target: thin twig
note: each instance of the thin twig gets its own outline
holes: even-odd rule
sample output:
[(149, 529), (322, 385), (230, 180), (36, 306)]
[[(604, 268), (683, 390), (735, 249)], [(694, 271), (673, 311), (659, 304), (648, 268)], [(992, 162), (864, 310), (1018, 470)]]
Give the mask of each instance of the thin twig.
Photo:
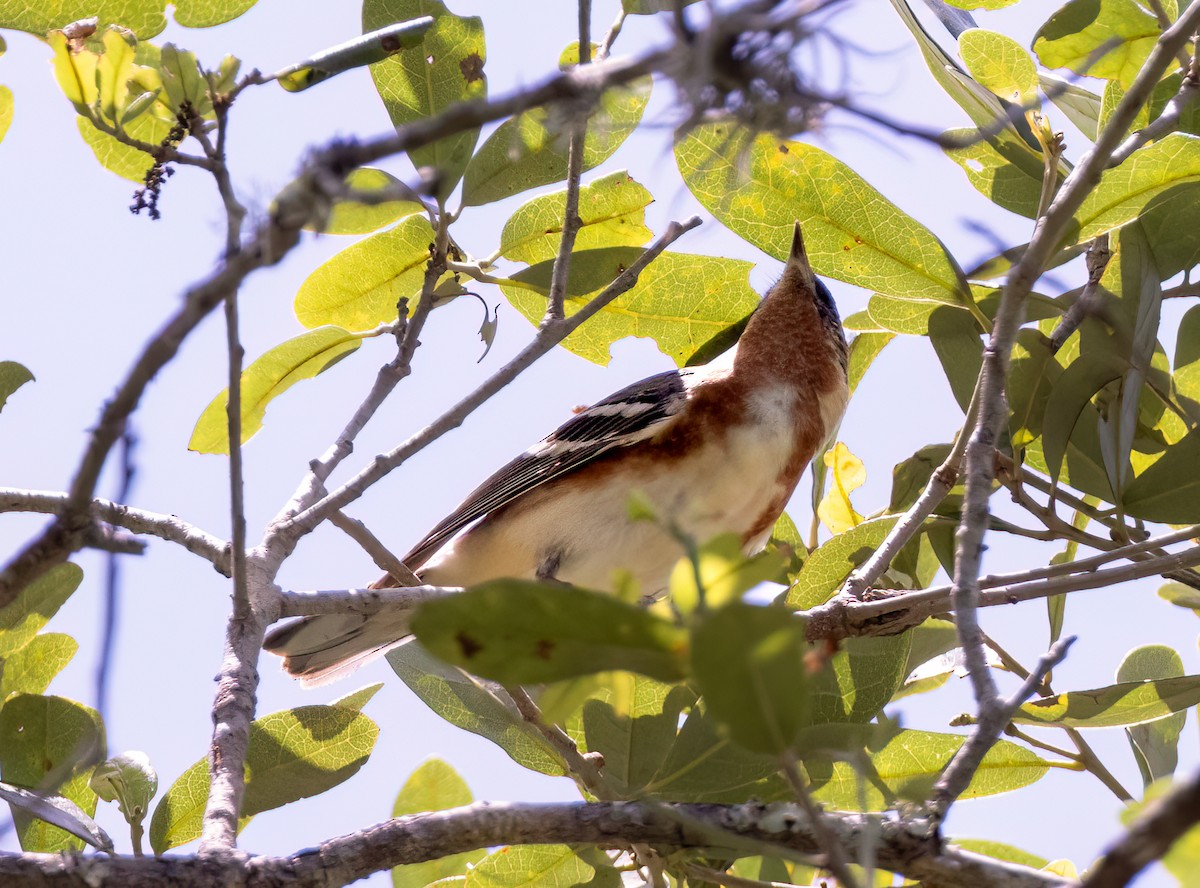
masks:
[(333, 514), (330, 519), (331, 523), (340, 529), (357, 542), (372, 559), (376, 566), (406, 586), (421, 585), (420, 581), (395, 554), (391, 552), (363, 522), (340, 511)]
[[(108, 717), (108, 702), (112, 660), (115, 647), (120, 599), (120, 556), (111, 552), (106, 560), (105, 597), (101, 646), (97, 664), (95, 697), (97, 710), (106, 724), (110, 724)], [(132, 429), (128, 427), (121, 438), (120, 463), (121, 468), (120, 481), (117, 492), (117, 500), (123, 502), (129, 498), (137, 471), (134, 456), (138, 441)]]
[(1033, 696), (1046, 675), (1062, 660), (1075, 640), (1075, 636), (1068, 636), (1056, 642), (1042, 657), (1018, 691), (1006, 700), (997, 700), (992, 706), (981, 707), (976, 727), (953, 757), (935, 786), (931, 799), (931, 808), (936, 818), (942, 818), (957, 797), (966, 790), (986, 755), (999, 739), (1017, 709)]
[(581, 753), (575, 741), (556, 725), (547, 724), (538, 706), (522, 687), (506, 687), (506, 691), (512, 699), (523, 719), (542, 734), (563, 760), (568, 771), (580, 784), (582, 788), (596, 798), (605, 801), (619, 800), (619, 795), (613, 792), (601, 770), (602, 758), (597, 763), (597, 756)]
[(858, 881), (848, 867), (847, 853), (841, 844), (837, 836), (828, 826), (825, 813), (815, 801), (805, 779), (800, 773), (795, 754), (789, 750), (781, 759), (781, 770), (808, 818), (810, 826), (825, 859), (825, 866), (838, 880), (839, 884), (845, 888), (858, 888)]
[(1089, 275), (1087, 282), (1077, 299), (1060, 319), (1050, 337), (1050, 350), (1056, 354), (1085, 319), (1096, 311), (1100, 296), (1100, 282), (1111, 258), (1112, 254), (1109, 248), (1109, 235), (1105, 233), (1094, 239), (1089, 246), (1086, 256), (1086, 263)]

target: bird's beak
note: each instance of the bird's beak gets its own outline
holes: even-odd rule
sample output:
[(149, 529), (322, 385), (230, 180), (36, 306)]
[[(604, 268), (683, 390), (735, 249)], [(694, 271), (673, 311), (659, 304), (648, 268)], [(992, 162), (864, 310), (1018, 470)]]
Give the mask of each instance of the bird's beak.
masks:
[(787, 266), (787, 271), (793, 271), (799, 274), (802, 282), (811, 290), (816, 288), (815, 275), (806, 253), (801, 227), (799, 221), (795, 222), (793, 240)]

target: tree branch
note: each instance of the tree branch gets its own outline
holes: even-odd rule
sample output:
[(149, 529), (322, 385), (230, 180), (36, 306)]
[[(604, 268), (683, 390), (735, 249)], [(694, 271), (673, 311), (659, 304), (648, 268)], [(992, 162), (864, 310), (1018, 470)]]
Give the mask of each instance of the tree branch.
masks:
[(424, 602), (460, 592), (460, 588), (417, 585), (374, 589), (353, 589), (307, 592), (283, 591), (279, 597), (279, 618), (328, 614), (345, 614), (352, 613), (368, 615), (385, 611), (412, 611)]
[[(802, 809), (795, 804), (746, 805), (606, 803), (538, 804), (478, 803), (460, 808), (396, 818), (286, 857), (204, 858), (138, 858), (40, 854), (0, 855), (0, 878), (20, 879), (36, 888), (90, 888), (97, 884), (135, 884), (142, 888), (199, 888), (217, 884), (230, 888), (273, 888), (284, 883), (300, 888), (331, 888), (398, 865), (421, 862), (475, 849), (508, 844), (585, 844), (610, 847), (639, 843), (700, 850), (712, 848), (714, 830), (810, 855), (820, 852)], [(919, 823), (911, 827), (891, 819), (868, 826), (864, 815), (836, 814), (839, 835), (847, 848), (855, 847), (863, 828), (880, 830), (878, 866), (921, 882), (928, 888), (1068, 888), (1073, 882), (1062, 877), (945, 846)]]
[[(103, 499), (90, 500), (88, 508), (92, 521), (103, 521), (138, 534), (150, 535), (179, 545), (209, 562), (223, 575), (230, 575), (229, 543), (175, 516), (151, 512)], [(69, 493), (0, 487), (0, 512), (27, 512), (45, 514), (59, 514), (69, 500)]]

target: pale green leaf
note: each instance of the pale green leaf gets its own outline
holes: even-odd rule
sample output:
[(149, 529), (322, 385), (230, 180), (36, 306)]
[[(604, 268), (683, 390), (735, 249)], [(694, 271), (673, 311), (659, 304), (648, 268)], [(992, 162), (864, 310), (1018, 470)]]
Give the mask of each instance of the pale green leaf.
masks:
[(1049, 860), (1010, 845), (985, 839), (975, 839), (954, 838), (947, 840), (951, 845), (982, 855), (1036, 869), (1040, 869), (1048, 864)]
[(241, 15), (254, 6), (257, 0), (174, 0), (174, 19), (182, 26), (192, 28), (212, 27), (229, 21)]
[(1191, 675), (1158, 680), (1122, 682), (1099, 689), (1061, 693), (1053, 697), (1039, 698), (1023, 705), (1014, 716), (1014, 722), (1029, 724), (1079, 728), (1092, 728), (1137, 725), (1156, 720), (1200, 703), (1200, 676)]
[[(866, 810), (881, 810), (897, 799), (922, 802), (927, 799), (942, 771), (961, 746), (964, 738), (958, 735), (902, 730), (880, 750), (870, 753), (871, 778), (865, 782), (847, 762), (824, 762), (811, 758), (805, 760), (805, 766), (814, 787), (814, 797), (835, 809), (858, 810), (860, 786), (866, 797)], [(1001, 740), (988, 751), (969, 786), (959, 798), (966, 799), (1012, 791), (1034, 783), (1047, 773), (1048, 764), (1032, 752), (1009, 741)]]
[(737, 533), (726, 533), (711, 539), (677, 562), (672, 572), (668, 585), (672, 605), (682, 613), (689, 614), (696, 610), (703, 600), (705, 606), (715, 608), (740, 599), (747, 592), (761, 583), (774, 579), (784, 566), (783, 560), (775, 551), (765, 551), (749, 557), (745, 555), (743, 542)]
[[(681, 366), (696, 349), (735, 321), (748, 315), (760, 302), (747, 280), (752, 263), (719, 257), (663, 252), (642, 271), (637, 283), (571, 334), (563, 344), (569, 351), (604, 365), (610, 358), (610, 344), (629, 336), (650, 337), (662, 351)], [(566, 295), (566, 314), (574, 314), (644, 253), (637, 247), (614, 247), (573, 254)], [(501, 289), (515, 307), (535, 324), (544, 316), (553, 262), (545, 261), (516, 273), (511, 279), (525, 286), (502, 285)]]
[(1038, 76), (1041, 89), (1072, 124), (1076, 126), (1087, 138), (1094, 140), (1097, 136), (1101, 97), (1077, 84), (1045, 71), (1040, 71)]
[(0, 28), (25, 31), (43, 39), (47, 33), (76, 21), (93, 16), (99, 17), (98, 32), (111, 24), (124, 26), (143, 39), (155, 36), (168, 24), (164, 15), (165, 0), (58, 0), (52, 3), (32, 3), (27, 0), (0, 0)]
[(979, 28), (972, 28), (959, 35), (958, 42), (960, 54), (968, 70), (976, 81), (1003, 100), (1019, 105), (1027, 105), (1037, 102), (1038, 85), (1036, 68), (1027, 51), (1013, 39), (1003, 34)]
[(851, 342), (849, 347), (848, 376), (848, 386), (852, 395), (873, 362), (887, 345), (895, 336), (889, 332), (872, 332), (860, 332)]
[(434, 233), (427, 216), (419, 214), (407, 217), (394, 227), (368, 237), (345, 249), (317, 268), (302, 284), (295, 300), (295, 312), (300, 323), (309, 328), (334, 324), (347, 330), (366, 330), (397, 318), (397, 304), (400, 299), (410, 299), (409, 311), (415, 310), (415, 297), (420, 293)]
[(925, 227), (891, 203), (849, 167), (820, 149), (800, 142), (782, 141), (766, 133), (755, 137), (720, 124), (697, 127), (676, 144), (676, 159), (686, 184), (702, 205), (735, 233), (776, 258), (788, 257), (795, 221), (802, 223), (808, 255), (821, 274), (907, 300), (966, 304), (966, 288), (958, 270), (938, 239)]
[(334, 700), (329, 705), (360, 711), (364, 708), (383, 686), (383, 683), (373, 683)]
[[(360, 347), (362, 336), (334, 326), (323, 326), (297, 336), (269, 350), (243, 370), (241, 385), (241, 440), (243, 444), (261, 429), (267, 407), (271, 401), (300, 381), (314, 378)], [(213, 399), (198, 419), (188, 446), (190, 450), (203, 453), (229, 453), (227, 413), (228, 389)]]
[(410, 642), (389, 652), (386, 659), (403, 682), (439, 716), (456, 726), (491, 740), (523, 767), (556, 777), (565, 773), (561, 759), (537, 729), (524, 720), (504, 691), (445, 664), (430, 654), (418, 643)]
[[(646, 189), (621, 170), (602, 177), (580, 188), (578, 214), (581, 224), (576, 237), (574, 252), (580, 252), (609, 247), (640, 246), (652, 238), (652, 233), (644, 224), (644, 208), (654, 200)], [(561, 239), (567, 192), (563, 190), (536, 197), (521, 206), (505, 223), (501, 236), (500, 253), (510, 260), (523, 262), (531, 265), (556, 258)]]
[(0, 611), (0, 657), (7, 658), (28, 644), (55, 614), (63, 604), (79, 586), (83, 578), (83, 571), (75, 564), (65, 563), (51, 568), (40, 577), (20, 590), (14, 600)]
[(505, 846), (486, 856), (467, 875), (465, 888), (569, 888), (589, 882), (596, 870), (579, 857), (571, 847), (565, 845)]
[[(88, 783), (91, 766), (105, 757), (104, 728), (98, 713), (88, 707), (62, 697), (19, 694), (7, 700), (0, 710), (0, 777), (6, 782), (26, 787), (39, 787), (50, 773), (54, 774), (58, 794), (79, 806), (89, 817), (95, 813), (98, 798)], [(55, 852), (82, 848), (82, 840), (19, 809), (13, 812), (21, 848), (26, 851)]]
[[(372, 204), (350, 201), (336, 203), (322, 231), (323, 233), (343, 235), (364, 234), (374, 231), (401, 218), (425, 212), (424, 206), (415, 200), (393, 200)], [(383, 191), (403, 185), (400, 181), (385, 171), (368, 167), (359, 167), (346, 176), (346, 186), (356, 191), (367, 193)]]
[[(483, 24), (479, 17), (465, 17), (452, 14), (440, 0), (365, 0), (362, 14), (364, 31), (371, 31), (393, 23), (430, 15), (435, 22), (418, 46), (402, 49), (370, 69), (376, 88), (394, 125), (399, 127), (434, 115), (457, 103), (484, 99), (487, 94), (487, 81), (484, 69), (486, 50)], [(409, 151), (409, 156), (416, 167), (433, 167), (436, 171), (437, 193), (445, 198), (454, 189), (471, 158), (479, 133), (476, 127)]]
[[(323, 792), (352, 777), (368, 760), (378, 735), (378, 726), (368, 717), (347, 707), (311, 705), (267, 715), (252, 722), (246, 760), (246, 790), (239, 829), (255, 815)], [(208, 763), (206, 759), (196, 763), (181, 775), (156, 806), (149, 832), (150, 842), (157, 854), (200, 837), (208, 783)]]
[[(435, 757), (422, 763), (410, 777), (401, 790), (394, 803), (392, 817), (399, 817), (431, 811), (437, 811), (470, 804), (474, 797), (465, 782), (451, 766)], [(442, 879), (463, 874), (469, 865), (475, 864), (486, 855), (486, 850), (460, 853), (421, 863), (397, 866), (392, 869), (393, 888), (420, 888)]]
[[(466, 206), (483, 205), (540, 186), (564, 180), (567, 172), (568, 135), (561, 116), (552, 116), (544, 109), (538, 108), (520, 114), (504, 123), (485, 141), (468, 165), (464, 176), (463, 201)], [(651, 79), (647, 77), (634, 81), (626, 86), (606, 90), (588, 120), (582, 155), (582, 170), (587, 171), (607, 160), (635, 129), (640, 121), (650, 96)], [(569, 49), (563, 59), (577, 59), (577, 49)]]
[(1067, 68), (1078, 74), (1105, 79), (1115, 79), (1128, 86), (1136, 75), (1160, 36), (1161, 30), (1154, 13), (1133, 0), (1070, 0), (1047, 20), (1034, 38), (1033, 47), (1043, 65), (1050, 68)]
[(1022, 140), (1005, 130), (986, 139), (978, 139), (976, 130), (963, 128), (948, 130), (943, 136), (965, 145), (960, 148), (946, 148), (946, 154), (962, 168), (971, 184), (998, 206), (1029, 218), (1035, 217), (1039, 207), (1043, 176), (1044, 165)]
[(140, 824), (149, 810), (149, 803), (158, 792), (158, 778), (147, 755), (139, 751), (131, 751), (110, 758), (96, 766), (90, 777), (89, 785), (99, 798), (109, 802), (116, 801), (127, 822), (131, 824)]
[(1139, 216), (1152, 200), (1177, 187), (1200, 182), (1200, 137), (1175, 133), (1137, 151), (1123, 164), (1105, 172), (1099, 184), (1086, 197), (1074, 217), (1079, 229), (1073, 236), (1081, 242), (1126, 224)]
[(0, 141), (2, 141), (12, 122), (14, 115), (14, 100), (12, 91), (6, 86), (0, 85)]
[(415, 635), (431, 653), (449, 663), (507, 685), (536, 684), (616, 669), (634, 671), (669, 682), (686, 676), (686, 634), (658, 615), (608, 594), (569, 587), (513, 579), (488, 582), (456, 595), (425, 602), (417, 613), (412, 626)]
[(0, 702), (15, 693), (43, 694), (54, 678), (70, 661), (78, 649), (78, 643), (71, 636), (60, 633), (43, 633), (35, 636), (24, 646), (6, 655), (0, 663)]

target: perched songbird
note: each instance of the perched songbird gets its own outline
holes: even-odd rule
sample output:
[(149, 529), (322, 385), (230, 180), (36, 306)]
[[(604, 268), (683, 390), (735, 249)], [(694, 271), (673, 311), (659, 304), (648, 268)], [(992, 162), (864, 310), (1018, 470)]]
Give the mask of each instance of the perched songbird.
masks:
[[(656, 522), (631, 520), (628, 506), (635, 493), (684, 533), (700, 542), (729, 531), (740, 535), (748, 553), (763, 547), (815, 451), (834, 433), (846, 407), (848, 350), (835, 302), (809, 265), (798, 223), (784, 274), (754, 311), (735, 350), (705, 366), (660, 373), (627, 387), (578, 414), (490, 477), (401, 560), (428, 585), (469, 586), (500, 577), (549, 578), (588, 588), (610, 589), (619, 575), (631, 576), (645, 595), (662, 590), (683, 551), (678, 541)], [(321, 683), (353, 669), (409, 636), (409, 614), (309, 616), (278, 628), (268, 635), (264, 647), (285, 657), (284, 668), (307, 683)], [(373, 589), (401, 585), (389, 574), (374, 584)]]

